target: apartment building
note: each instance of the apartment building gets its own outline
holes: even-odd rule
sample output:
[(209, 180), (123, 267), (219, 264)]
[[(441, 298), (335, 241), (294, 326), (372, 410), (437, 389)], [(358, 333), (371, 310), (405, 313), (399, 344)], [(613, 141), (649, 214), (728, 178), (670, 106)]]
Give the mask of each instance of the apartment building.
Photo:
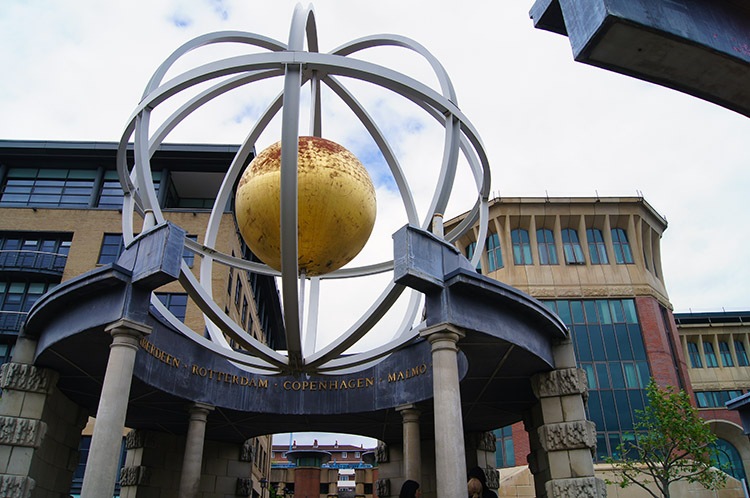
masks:
[[(115, 167), (116, 143), (79, 142), (16, 141), (0, 140), (0, 365), (11, 358), (15, 342), (26, 315), (38, 298), (58, 284), (102, 265), (115, 262), (123, 249), (122, 224), (122, 192)], [(161, 207), (168, 219), (188, 231), (188, 237), (201, 242), (216, 193), (238, 147), (222, 145), (179, 145), (163, 144), (152, 158), (152, 177)], [(272, 345), (284, 340), (278, 292), (273, 278), (218, 266), (213, 273), (214, 299), (228, 315), (260, 341)], [(197, 333), (204, 333), (205, 327), (202, 314), (176, 282), (157, 289), (156, 294), (172, 313)], [(238, 234), (234, 220), (227, 205), (217, 241), (217, 249), (250, 259), (254, 258)], [(271, 436), (262, 436), (249, 441), (253, 454), (254, 496), (260, 496), (259, 480), (270, 473)], [(74, 477), (71, 495), (80, 491), (92, 427), (91, 422), (85, 430), (80, 447), (81, 461)], [(186, 250), (182, 258), (197, 275), (200, 269), (200, 258)], [(142, 221), (136, 214), (133, 225), (139, 227)]]

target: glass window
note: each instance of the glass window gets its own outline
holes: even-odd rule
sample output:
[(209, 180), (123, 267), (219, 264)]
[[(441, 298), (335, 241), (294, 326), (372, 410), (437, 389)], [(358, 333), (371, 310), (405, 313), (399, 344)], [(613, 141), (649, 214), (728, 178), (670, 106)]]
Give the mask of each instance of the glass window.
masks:
[(703, 343), (706, 362), (706, 366), (710, 368), (718, 367), (718, 364), (714, 348), (712, 343), (708, 342)]
[(515, 462), (514, 447), (512, 433), (512, 426), (508, 425), (494, 431), (496, 439), (496, 466), (499, 468), (515, 466)]
[[(123, 192), (117, 171), (113, 170), (108, 170), (104, 172), (102, 184), (97, 205), (100, 208), (117, 209), (122, 208), (123, 200)], [(161, 171), (157, 172), (151, 172), (155, 190), (158, 195), (160, 185)]]
[(174, 316), (183, 322), (185, 321), (187, 304), (187, 293), (155, 293), (156, 296)]
[(246, 319), (248, 311), (248, 301), (247, 299), (244, 295), (242, 299), (243, 302), (242, 306), (241, 319), (241, 323), (243, 327), (244, 327), (246, 323)]
[(738, 366), (749, 366), (750, 364), (748, 360), (748, 356), (745, 349), (744, 344), (741, 340), (735, 340), (734, 342), (737, 359)]
[(583, 253), (576, 230), (568, 228), (562, 230), (562, 238), (564, 253), (566, 264), (585, 264)]
[(21, 326), (32, 306), (44, 293), (54, 286), (53, 284), (38, 282), (0, 282), (0, 332), (5, 333), (15, 333), (19, 332)]
[(702, 368), (702, 364), (700, 354), (696, 343), (688, 342), (687, 344), (688, 348), (688, 352), (692, 368)]
[(511, 231), (511, 237), (513, 249), (514, 261), (515, 265), (529, 265), (533, 264), (530, 246), (530, 241), (528, 231), (524, 229), (516, 229)]
[(720, 341), (719, 344), (719, 350), (722, 361), (723, 367), (730, 367), (734, 366), (733, 360), (728, 342)]
[(554, 237), (552, 231), (548, 229), (539, 229), (537, 232), (537, 238), (539, 258), (540, 264), (545, 265), (554, 265), (558, 264), (556, 249), (554, 241)]
[(122, 234), (111, 234), (104, 233), (99, 258), (96, 264), (104, 264), (113, 263), (117, 261), (124, 248), (124, 244)]
[(498, 233), (493, 233), (489, 235), (487, 241), (488, 271), (496, 271), (496, 270), (504, 267)]
[(644, 387), (648, 384), (650, 373), (643, 344), (643, 335), (638, 321), (637, 310), (634, 299), (594, 300), (555, 300), (553, 308), (568, 326), (576, 348), (578, 365), (585, 371), (588, 379), (589, 399), (586, 410), (588, 418), (596, 423), (597, 441), (604, 442), (604, 446), (597, 448), (597, 461), (601, 461), (613, 452), (626, 431), (632, 430), (634, 410), (643, 410), (645, 397)]
[(727, 390), (723, 391), (696, 391), (695, 394), (698, 408), (724, 408), (726, 403), (731, 399), (741, 396), (743, 393), (739, 390)]
[(0, 270), (9, 270), (28, 269), (48, 271), (60, 273), (64, 270), (71, 243), (72, 234), (37, 233), (32, 237), (12, 233), (5, 235), (0, 234)]
[(96, 170), (66, 169), (14, 168), (9, 168), (7, 176), (7, 180), (0, 193), (0, 204), (28, 206), (53, 207), (88, 207), (96, 175)]
[(625, 229), (617, 228), (611, 229), (616, 262), (618, 264), (633, 264), (633, 259), (632, 254)]
[[(194, 264), (195, 253), (185, 248), (183, 250), (183, 259), (186, 263), (189, 268), (192, 268)], [(197, 235), (187, 235), (186, 237), (191, 240), (197, 241)]]
[(587, 229), (586, 232), (591, 264), (601, 265), (599, 264), (608, 264), (608, 258), (606, 248), (601, 230), (597, 229)]
[[(476, 248), (476, 242), (472, 242), (466, 247), (465, 251), (466, 257), (471, 261), (474, 256)], [(481, 262), (480, 260), (477, 264), (476, 269), (478, 273), (481, 273)]]
[(241, 294), (242, 294), (242, 288), (243, 288), (241, 280), (238, 274), (236, 281), (236, 285), (235, 296), (234, 300), (236, 305), (239, 306)]

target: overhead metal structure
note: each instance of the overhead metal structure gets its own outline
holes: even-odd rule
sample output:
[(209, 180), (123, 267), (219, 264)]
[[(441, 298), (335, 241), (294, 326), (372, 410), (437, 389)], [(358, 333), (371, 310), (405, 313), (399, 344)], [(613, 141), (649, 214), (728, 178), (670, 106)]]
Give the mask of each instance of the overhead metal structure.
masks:
[[(343, 268), (320, 277), (306, 277), (298, 269), (297, 238), (297, 149), (302, 88), (308, 84), (311, 92), (310, 134), (321, 137), (323, 127), (321, 85), (325, 85), (351, 109), (375, 142), (390, 170), (401, 197), (408, 223), (428, 230), (435, 216), (444, 214), (452, 194), (460, 154), (467, 160), (476, 184), (477, 198), (466, 219), (444, 238), (453, 243), (479, 220), (478, 246), (483, 246), (487, 231), (490, 172), (487, 156), (477, 131), (458, 106), (451, 80), (438, 60), (418, 42), (399, 35), (379, 35), (360, 38), (326, 53), (319, 53), (314, 9), (296, 6), (287, 44), (253, 33), (229, 31), (203, 35), (184, 44), (164, 61), (147, 84), (143, 97), (129, 119), (118, 148), (117, 169), (125, 195), (122, 222), (125, 245), (134, 240), (133, 213), (144, 216), (144, 230), (164, 221), (151, 175), (150, 158), (175, 127), (196, 110), (217, 97), (242, 86), (274, 78), (281, 80), (281, 93), (272, 100), (243, 141), (223, 180), (209, 219), (203, 244), (186, 239), (185, 248), (202, 256), (200, 279), (183, 263), (179, 281), (204, 314), (210, 341), (189, 329), (152, 295), (151, 303), (186, 337), (251, 372), (271, 374), (297, 372), (339, 374), (367, 367), (418, 337), (421, 326), (415, 324), (422, 296), (413, 290), (400, 326), (391, 341), (372, 350), (354, 354), (343, 354), (373, 329), (407, 288), (390, 281), (369, 308), (331, 343), (319, 351), (314, 350), (320, 295), (320, 279), (345, 279), (393, 271), (393, 259), (366, 266)], [(220, 221), (235, 184), (254, 149), (257, 139), (281, 110), (281, 271), (215, 250)], [(419, 220), (415, 200), (399, 160), (373, 118), (339, 78), (341, 76), (377, 85), (413, 102), (444, 127), (443, 155), (436, 186), (424, 217)], [(273, 350), (248, 334), (213, 302), (211, 277), (214, 261), (233, 268), (281, 278), (287, 352)], [(437, 90), (395, 70), (349, 56), (363, 50), (385, 46), (399, 47), (417, 53), (428, 62), (440, 85)], [(210, 44), (243, 45), (264, 51), (225, 58), (189, 69), (164, 82), (166, 75), (183, 56)], [(187, 98), (154, 132), (150, 128), (151, 114), (160, 104), (177, 100), (184, 91), (210, 81), (216, 84)], [(126, 151), (131, 139), (135, 147), (134, 164), (127, 164)], [(247, 351), (238, 353), (229, 346), (227, 336)], [(307, 321), (307, 341), (303, 341), (302, 326)], [(478, 264), (481, 251), (475, 251), (473, 265)], [(303, 310), (307, 290), (308, 306)]]

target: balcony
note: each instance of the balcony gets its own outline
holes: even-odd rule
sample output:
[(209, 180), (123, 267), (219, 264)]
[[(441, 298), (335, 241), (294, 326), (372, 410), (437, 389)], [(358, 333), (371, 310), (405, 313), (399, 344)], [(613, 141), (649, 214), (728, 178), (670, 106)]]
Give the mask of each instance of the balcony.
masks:
[(67, 260), (67, 253), (56, 253), (28, 250), (0, 250), (0, 271), (5, 272), (23, 273), (29, 271), (53, 275), (61, 277), (63, 273)]

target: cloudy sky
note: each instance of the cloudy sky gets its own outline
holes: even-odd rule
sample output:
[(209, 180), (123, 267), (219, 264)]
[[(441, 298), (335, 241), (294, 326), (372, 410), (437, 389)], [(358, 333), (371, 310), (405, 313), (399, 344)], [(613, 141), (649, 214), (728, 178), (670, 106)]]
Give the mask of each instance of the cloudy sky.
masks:
[[(746, 260), (750, 237), (746, 222), (750, 181), (750, 120), (733, 112), (674, 91), (574, 62), (567, 38), (534, 29), (528, 13), (532, 0), (456, 2), (327, 0), (314, 2), (321, 50), (325, 52), (363, 35), (394, 32), (418, 40), (442, 62), (452, 79), (458, 95), (458, 105), (482, 136), (492, 167), (492, 192), (501, 196), (641, 195), (670, 222), (662, 242), (663, 267), (670, 297), (676, 311), (750, 309), (750, 270)], [(280, 0), (182, 0), (107, 2), (88, 0), (3, 0), (0, 10), (0, 139), (117, 141), (152, 72), (175, 48), (195, 36), (218, 30), (250, 31), (286, 42), (295, 2)], [(440, 159), (441, 133), (419, 110), (374, 88), (351, 82), (402, 158), (418, 199), (427, 198), (434, 184), (425, 173)], [(281, 88), (278, 79), (227, 96), (169, 137), (169, 141), (239, 144), (262, 109)], [(376, 232), (387, 239), (393, 229), (379, 220), (399, 217), (386, 209), (400, 204), (392, 183), (368, 138), (340, 105), (333, 102), (324, 117), (324, 135), (342, 141), (367, 163), (378, 189), (379, 219)], [(372, 61), (388, 65), (434, 86), (435, 82), (422, 60), (394, 48), (366, 56)], [(452, 215), (471, 207), (470, 177), (461, 169)], [(258, 143), (260, 148), (278, 139), (273, 125)], [(238, 52), (205, 51), (195, 62)], [(362, 257), (364, 261), (382, 259), (378, 245)]]

